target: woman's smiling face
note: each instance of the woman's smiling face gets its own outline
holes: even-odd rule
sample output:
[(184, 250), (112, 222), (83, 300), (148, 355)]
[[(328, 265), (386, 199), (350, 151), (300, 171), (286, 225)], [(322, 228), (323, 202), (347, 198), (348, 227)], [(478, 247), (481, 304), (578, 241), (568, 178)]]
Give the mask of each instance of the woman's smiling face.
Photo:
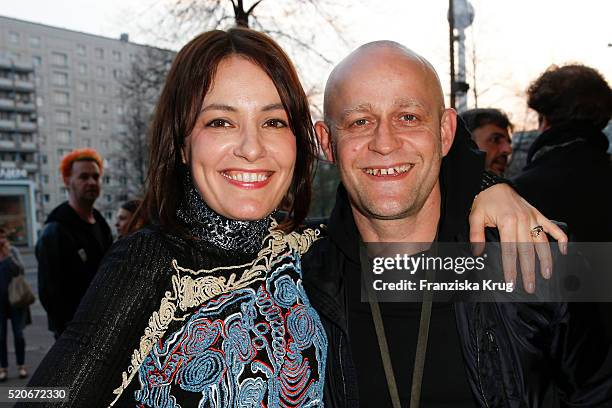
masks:
[(257, 65), (242, 57), (232, 56), (221, 61), (217, 68), (211, 87), (205, 96), (201, 110), (193, 131), (185, 140), (184, 158), (189, 163), (194, 183), (205, 202), (217, 213), (231, 219), (252, 220), (264, 218), (276, 209), (291, 184), (296, 158), (296, 139), (289, 125), (288, 117), (275, 86), (270, 77)]

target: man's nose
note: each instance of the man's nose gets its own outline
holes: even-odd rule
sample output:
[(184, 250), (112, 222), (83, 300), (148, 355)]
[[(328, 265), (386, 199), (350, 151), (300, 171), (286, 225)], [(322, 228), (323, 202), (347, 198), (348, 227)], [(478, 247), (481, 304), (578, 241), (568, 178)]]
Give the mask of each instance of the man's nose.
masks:
[(512, 153), (512, 149), (511, 142), (508, 140), (504, 140), (506, 141), (503, 141), (501, 146), (500, 151), (501, 152), (507, 155), (509, 155)]
[(380, 121), (374, 132), (373, 137), (369, 145), (370, 150), (383, 155), (387, 155), (401, 147), (401, 142), (388, 121)]

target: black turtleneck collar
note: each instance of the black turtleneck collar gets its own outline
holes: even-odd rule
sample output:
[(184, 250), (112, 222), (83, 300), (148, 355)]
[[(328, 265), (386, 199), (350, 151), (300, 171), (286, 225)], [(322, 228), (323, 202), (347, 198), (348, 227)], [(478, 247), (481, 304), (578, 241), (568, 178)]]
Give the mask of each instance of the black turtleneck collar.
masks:
[[(474, 197), (480, 192), (480, 184), (484, 168), (484, 155), (475, 146), (463, 121), (458, 121), (458, 126), (454, 142), (447, 156), (443, 159), (440, 174), (440, 185), (442, 198), (440, 219), (438, 229), (438, 240), (444, 242), (460, 240), (469, 240), (469, 214)], [(336, 202), (328, 223), (328, 231), (330, 238), (346, 257), (357, 263), (359, 262), (359, 246), (361, 239), (355, 223), (347, 191), (341, 183), (337, 189)]]
[(177, 211), (177, 217), (187, 228), (193, 237), (222, 250), (253, 254), (261, 249), (263, 239), (267, 235), (271, 222), (271, 217), (253, 221), (246, 221), (229, 219), (215, 212), (205, 203), (200, 194), (193, 184), (190, 173), (186, 170), (183, 179), (183, 187), (185, 194), (185, 198), (181, 203)]

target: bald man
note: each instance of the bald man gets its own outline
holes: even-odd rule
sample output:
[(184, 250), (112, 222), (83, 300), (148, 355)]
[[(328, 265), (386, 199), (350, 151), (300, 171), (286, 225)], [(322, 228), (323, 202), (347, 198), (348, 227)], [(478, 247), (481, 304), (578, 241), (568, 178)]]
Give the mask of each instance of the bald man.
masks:
[[(305, 287), (327, 330), (330, 354), (327, 361), (325, 407), (470, 407), (543, 406), (550, 383), (557, 384), (561, 400), (573, 406), (599, 406), (611, 402), (612, 376), (608, 366), (602, 366), (608, 348), (580, 322), (570, 322), (566, 304), (539, 305), (520, 303), (379, 303), (371, 297), (362, 303), (361, 242), (470, 242), (470, 208), (481, 187), (483, 160), (472, 148), (465, 125), (458, 123), (455, 111), (445, 107), (438, 75), (428, 61), (399, 44), (387, 41), (367, 44), (354, 51), (332, 71), (325, 90), (324, 119), (314, 126), (325, 156), (339, 168), (341, 182), (328, 227), (328, 236), (316, 242), (303, 259)], [(545, 225), (550, 232), (555, 229), (536, 212), (528, 221), (514, 226), (502, 225), (499, 234), (509, 242), (545, 239), (545, 235), (528, 235), (531, 225)], [(529, 263), (522, 259), (524, 290), (532, 293), (534, 272), (528, 273)], [(542, 261), (539, 272), (549, 278), (549, 259), (537, 249)], [(499, 202), (515, 199), (505, 189)], [(488, 231), (487, 240), (496, 240), (495, 231)], [(515, 269), (506, 278), (515, 283)], [(580, 371), (574, 369), (580, 355)]]

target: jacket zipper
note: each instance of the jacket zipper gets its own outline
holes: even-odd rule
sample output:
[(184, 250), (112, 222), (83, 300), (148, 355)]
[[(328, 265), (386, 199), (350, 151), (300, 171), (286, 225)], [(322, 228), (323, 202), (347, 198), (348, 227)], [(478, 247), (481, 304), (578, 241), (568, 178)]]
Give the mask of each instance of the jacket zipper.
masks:
[(486, 396), (483, 389), (480, 371), (480, 348), (478, 338), (476, 340), (477, 351), (477, 355), (478, 375), (478, 383), (482, 397), (486, 407), (489, 408), (489, 407)]
[(342, 377), (342, 381), (344, 396), (345, 404), (348, 404), (348, 401), (346, 389), (346, 383), (343, 370), (342, 346), (343, 336), (342, 331), (340, 334), (339, 350), (340, 366), (340, 372)]

